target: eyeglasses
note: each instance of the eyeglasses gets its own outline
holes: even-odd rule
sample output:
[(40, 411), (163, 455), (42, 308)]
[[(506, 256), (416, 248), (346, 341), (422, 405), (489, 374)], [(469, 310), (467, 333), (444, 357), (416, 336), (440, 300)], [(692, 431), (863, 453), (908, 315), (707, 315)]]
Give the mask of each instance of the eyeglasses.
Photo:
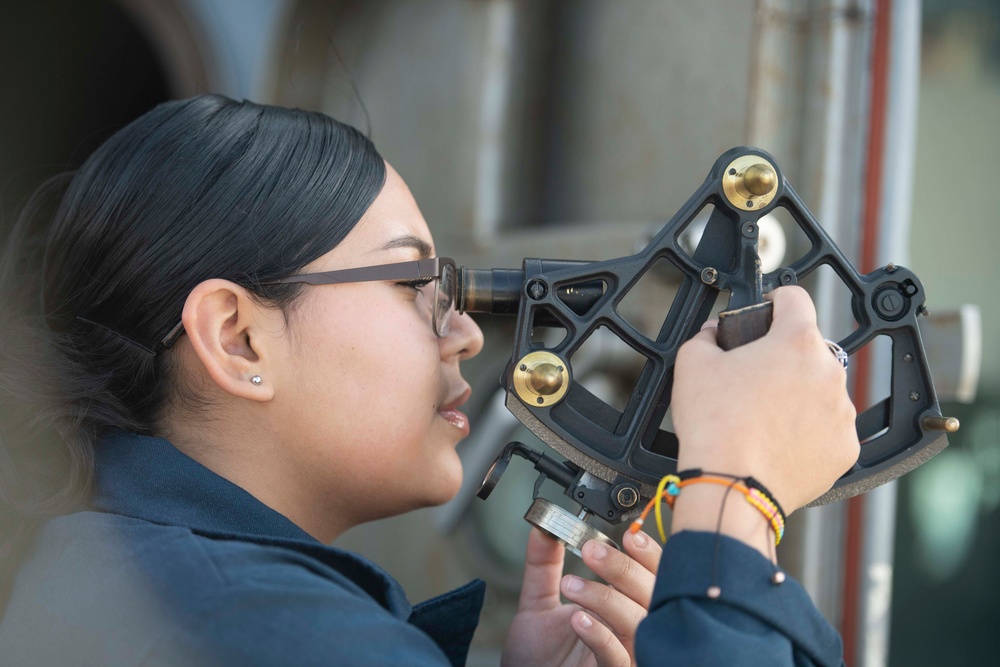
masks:
[(435, 334), (439, 337), (445, 337), (449, 332), (450, 318), (456, 298), (456, 269), (454, 261), (449, 258), (438, 257), (406, 262), (291, 276), (264, 284), (283, 283), (303, 283), (315, 285), (351, 283), (387, 280), (403, 281), (416, 288), (423, 290), (433, 284), (432, 303), (432, 322)]
[[(339, 284), (389, 280), (404, 282), (426, 294), (433, 283), (431, 301), (433, 330), (438, 337), (448, 336), (451, 315), (456, 299), (456, 269), (454, 261), (450, 258), (438, 257), (397, 263), (296, 275), (263, 283), (262, 285), (296, 283), (302, 283), (314, 285)], [(183, 324), (179, 323), (160, 341), (165, 349), (171, 347), (183, 332)]]

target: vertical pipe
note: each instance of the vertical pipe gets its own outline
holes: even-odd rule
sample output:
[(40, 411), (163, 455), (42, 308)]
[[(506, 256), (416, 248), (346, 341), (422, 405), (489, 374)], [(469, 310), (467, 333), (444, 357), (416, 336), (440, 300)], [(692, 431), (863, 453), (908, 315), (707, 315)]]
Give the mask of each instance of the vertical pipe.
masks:
[(516, 8), (513, 0), (491, 0), (487, 6), (486, 37), (480, 99), (478, 142), (476, 149), (476, 166), (473, 234), (477, 243), (486, 243), (497, 233), (503, 213), (503, 179), (512, 82), (516, 24)]
[(896, 0), (893, 6), (891, 31), (887, 111), (891, 124), (887, 129), (883, 177), (884, 191), (881, 209), (882, 221), (878, 265), (891, 261), (901, 264), (909, 264), (909, 235), (913, 196), (913, 175), (915, 162), (917, 127), (917, 110), (919, 98), (921, 13), (921, 0)]
[[(810, 98), (822, 100), (820, 139), (815, 145), (821, 153), (803, 161), (808, 165), (815, 165), (814, 169), (803, 169), (812, 172), (803, 179), (807, 182), (821, 182), (822, 186), (815, 213), (832, 239), (842, 246), (842, 230), (846, 222), (845, 200), (842, 195), (842, 183), (845, 177), (844, 164), (847, 158), (846, 144), (848, 119), (846, 105), (848, 95), (851, 39), (844, 15), (848, 10), (850, 0), (833, 0), (830, 4), (830, 15), (819, 18), (830, 25), (822, 75), (825, 95), (815, 94)], [(818, 276), (815, 296), (819, 326), (827, 332), (842, 320), (842, 311), (845, 304), (835, 302), (836, 276), (829, 271)]]

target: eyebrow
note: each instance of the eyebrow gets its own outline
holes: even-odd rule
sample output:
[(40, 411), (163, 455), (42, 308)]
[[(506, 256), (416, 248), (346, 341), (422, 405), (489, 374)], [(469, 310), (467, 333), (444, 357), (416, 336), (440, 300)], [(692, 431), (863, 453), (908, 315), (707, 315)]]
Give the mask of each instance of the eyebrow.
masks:
[(389, 250), (399, 248), (412, 248), (417, 250), (421, 259), (432, 257), (432, 251), (431, 247), (427, 242), (420, 238), (412, 235), (406, 235), (391, 240), (382, 246), (381, 250)]

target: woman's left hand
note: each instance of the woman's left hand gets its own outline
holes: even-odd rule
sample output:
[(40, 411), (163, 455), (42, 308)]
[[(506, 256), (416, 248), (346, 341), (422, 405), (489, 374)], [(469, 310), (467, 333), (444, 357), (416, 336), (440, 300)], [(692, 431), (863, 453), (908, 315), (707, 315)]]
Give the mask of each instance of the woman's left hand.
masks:
[[(502, 664), (520, 667), (583, 666), (616, 667), (634, 665), (634, 638), (639, 623), (647, 614), (662, 549), (647, 535), (626, 533), (623, 539), (625, 553), (591, 540), (582, 549), (584, 563), (606, 583), (585, 580), (573, 575), (563, 575), (565, 547), (533, 528), (528, 543), (523, 584), (518, 609), (507, 638)], [(561, 603), (560, 594), (574, 604)]]

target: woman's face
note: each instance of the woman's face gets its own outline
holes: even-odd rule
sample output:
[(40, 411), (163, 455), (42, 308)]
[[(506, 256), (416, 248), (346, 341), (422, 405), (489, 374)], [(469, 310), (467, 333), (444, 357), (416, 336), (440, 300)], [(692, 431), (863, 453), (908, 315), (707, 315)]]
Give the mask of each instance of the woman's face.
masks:
[[(444, 503), (458, 492), (463, 472), (455, 446), (469, 431), (468, 419), (459, 409), (472, 391), (459, 370), (459, 362), (477, 354), (483, 346), (482, 332), (468, 315), (452, 312), (449, 335), (438, 339), (431, 326), (430, 299), (416, 288), (389, 281), (310, 286), (290, 312), (278, 357), (271, 364), (276, 394), (262, 409), (272, 411), (282, 449), (293, 457), (301, 492), (351, 525), (420, 507)], [(340, 245), (302, 270), (307, 273), (409, 261), (436, 254), (430, 231), (405, 183), (388, 164), (385, 186), (364, 216)]]

